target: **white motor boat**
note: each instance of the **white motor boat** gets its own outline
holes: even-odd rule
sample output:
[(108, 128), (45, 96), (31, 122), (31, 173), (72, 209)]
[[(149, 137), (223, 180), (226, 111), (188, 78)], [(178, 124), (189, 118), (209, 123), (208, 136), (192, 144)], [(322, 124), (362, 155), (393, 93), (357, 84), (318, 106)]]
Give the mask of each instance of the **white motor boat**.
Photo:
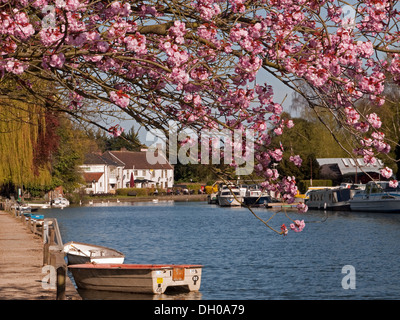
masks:
[(272, 202), (271, 196), (266, 192), (260, 189), (258, 185), (247, 186), (246, 192), (244, 198), (244, 204), (247, 206), (268, 206), (268, 203)]
[(218, 193), (218, 204), (221, 206), (241, 206), (243, 201), (243, 197), (241, 196), (240, 189), (237, 187), (233, 185), (222, 185)]
[(124, 261), (125, 255), (122, 253), (114, 249), (101, 246), (83, 243), (77, 242), (69, 242), (64, 245), (64, 251), (67, 255), (68, 263), (69, 265), (76, 264), (93, 263), (102, 264), (122, 264)]
[(69, 200), (63, 197), (57, 197), (51, 201), (51, 205), (52, 207), (63, 208), (69, 206), (70, 204)]
[(400, 188), (391, 188), (389, 185), (389, 181), (371, 181), (366, 184), (365, 190), (361, 190), (356, 193), (353, 198), (350, 202), (350, 207), (351, 211), (374, 212), (387, 212), (400, 213)]

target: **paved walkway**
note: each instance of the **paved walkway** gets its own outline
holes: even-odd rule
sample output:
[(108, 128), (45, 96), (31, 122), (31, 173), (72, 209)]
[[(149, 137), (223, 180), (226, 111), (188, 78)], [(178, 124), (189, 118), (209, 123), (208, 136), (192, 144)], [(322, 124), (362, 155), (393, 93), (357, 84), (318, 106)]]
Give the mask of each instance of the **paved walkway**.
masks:
[(43, 262), (43, 249), (42, 238), (32, 233), (18, 220), (8, 213), (0, 210), (0, 300), (51, 300), (56, 299), (56, 290), (45, 290), (42, 286), (42, 280), (47, 274), (42, 272)]

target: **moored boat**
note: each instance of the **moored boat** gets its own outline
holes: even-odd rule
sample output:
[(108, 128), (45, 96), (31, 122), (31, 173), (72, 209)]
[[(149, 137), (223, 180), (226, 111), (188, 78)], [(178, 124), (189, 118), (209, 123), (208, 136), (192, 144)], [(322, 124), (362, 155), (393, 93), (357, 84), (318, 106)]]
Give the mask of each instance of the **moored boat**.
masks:
[(352, 197), (352, 193), (350, 189), (336, 188), (326, 188), (324, 189), (313, 190), (308, 193), (308, 197), (305, 201), (309, 209), (317, 209), (340, 210), (350, 210), (350, 206), (349, 201)]
[(92, 263), (103, 264), (116, 263), (122, 264), (124, 261), (125, 255), (122, 253), (114, 249), (102, 246), (83, 243), (71, 241), (64, 245), (64, 251), (67, 255), (68, 263), (69, 265), (75, 264)]
[(361, 190), (356, 193), (353, 198), (350, 202), (350, 207), (352, 211), (373, 212), (385, 212), (400, 213), (400, 187), (395, 188), (391, 188), (388, 181), (371, 181), (366, 184), (365, 190)]
[(207, 196), (207, 200), (208, 204), (217, 204), (217, 196), (218, 194), (214, 192), (208, 195)]
[(51, 205), (52, 207), (63, 208), (69, 206), (70, 204), (69, 200), (63, 197), (57, 197), (51, 201)]
[(158, 265), (138, 264), (80, 264), (74, 265), (68, 267), (74, 278), (75, 282), (79, 289), (86, 289), (104, 291), (126, 292), (135, 293), (161, 294), (165, 292), (168, 287), (180, 287), (188, 291), (199, 291), (201, 282), (202, 265), (176, 265), (162, 264)]
[(306, 194), (305, 202), (309, 209), (316, 209), (339, 210), (350, 210), (350, 201), (359, 190), (363, 190), (365, 187), (365, 185), (359, 184), (349, 184), (343, 185), (336, 187), (318, 187), (313, 189), (309, 189)]
[(268, 206), (268, 202), (269, 204), (271, 202), (271, 198), (269, 194), (261, 190), (257, 185), (252, 185), (254, 186), (248, 186), (244, 198), (244, 204), (247, 206)]
[(222, 185), (218, 193), (218, 204), (221, 206), (241, 206), (241, 205), (243, 201), (243, 197), (241, 196), (239, 188), (233, 185)]

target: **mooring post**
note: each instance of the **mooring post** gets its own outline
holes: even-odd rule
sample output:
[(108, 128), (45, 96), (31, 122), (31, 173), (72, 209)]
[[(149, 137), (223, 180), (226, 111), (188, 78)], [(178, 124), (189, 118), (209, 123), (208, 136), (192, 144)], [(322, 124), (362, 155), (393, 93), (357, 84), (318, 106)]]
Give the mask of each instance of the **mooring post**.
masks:
[(66, 269), (67, 269), (65, 265), (64, 265), (57, 267), (57, 281), (56, 285), (57, 289), (56, 298), (58, 300), (66, 300)]

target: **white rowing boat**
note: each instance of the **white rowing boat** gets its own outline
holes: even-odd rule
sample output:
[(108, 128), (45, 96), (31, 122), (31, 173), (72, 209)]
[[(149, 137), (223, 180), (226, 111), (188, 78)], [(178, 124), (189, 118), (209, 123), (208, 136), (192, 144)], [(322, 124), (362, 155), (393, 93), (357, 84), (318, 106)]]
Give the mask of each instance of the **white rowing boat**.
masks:
[(124, 261), (125, 255), (122, 253), (114, 249), (102, 246), (71, 241), (64, 245), (64, 252), (67, 254), (68, 264), (81, 264), (90, 262), (91, 263), (104, 264), (115, 263), (122, 264)]

